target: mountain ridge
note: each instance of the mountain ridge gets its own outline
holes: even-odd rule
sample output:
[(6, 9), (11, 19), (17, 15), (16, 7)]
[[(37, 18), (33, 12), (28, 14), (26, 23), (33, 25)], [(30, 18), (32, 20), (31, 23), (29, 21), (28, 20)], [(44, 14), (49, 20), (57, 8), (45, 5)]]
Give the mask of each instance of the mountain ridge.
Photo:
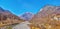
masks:
[(21, 18), (12, 13), (8, 10), (4, 10), (4, 9), (0, 7), (0, 25), (4, 26), (5, 25), (11, 25), (17, 23), (23, 22), (25, 20), (19, 19)]
[[(52, 22), (52, 20), (51, 19), (53, 19), (53, 21), (56, 19), (53, 19), (53, 16), (58, 16), (58, 14), (60, 14), (59, 12), (60, 12), (60, 7), (59, 6), (51, 6), (51, 5), (47, 5), (45, 6), (41, 9), (42, 11), (40, 11), (32, 18), (30, 22), (32, 22), (36, 26), (37, 24), (45, 24), (46, 22), (47, 24), (51, 24), (51, 25), (54, 23), (55, 23), (55, 26), (57, 24), (59, 25), (59, 23), (56, 23), (56, 22)], [(59, 10), (58, 10), (59, 9)], [(52, 23), (52, 24), (51, 23)], [(53, 26), (54, 26), (54, 25)]]

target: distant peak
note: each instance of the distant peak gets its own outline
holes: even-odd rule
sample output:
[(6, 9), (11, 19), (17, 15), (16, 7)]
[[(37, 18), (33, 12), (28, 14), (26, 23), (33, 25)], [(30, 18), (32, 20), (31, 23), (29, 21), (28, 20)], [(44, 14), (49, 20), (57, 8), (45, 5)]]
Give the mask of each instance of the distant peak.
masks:
[(25, 12), (24, 14), (20, 16), (21, 19), (29, 21), (30, 20), (31, 20), (34, 14), (33, 14), (30, 12)]
[(1, 7), (0, 7), (0, 11), (6, 11)]
[(0, 11), (2, 8), (3, 7), (0, 7)]

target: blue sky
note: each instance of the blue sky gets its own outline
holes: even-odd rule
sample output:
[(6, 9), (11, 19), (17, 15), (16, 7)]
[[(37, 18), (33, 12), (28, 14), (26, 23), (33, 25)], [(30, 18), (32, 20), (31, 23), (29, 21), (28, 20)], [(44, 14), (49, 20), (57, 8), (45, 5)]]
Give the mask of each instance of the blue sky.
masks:
[(0, 0), (0, 6), (5, 9), (11, 11), (12, 13), (16, 15), (20, 15), (26, 12), (33, 12), (31, 13), (36, 14), (41, 8), (47, 4), (58, 6), (60, 6), (60, 0)]

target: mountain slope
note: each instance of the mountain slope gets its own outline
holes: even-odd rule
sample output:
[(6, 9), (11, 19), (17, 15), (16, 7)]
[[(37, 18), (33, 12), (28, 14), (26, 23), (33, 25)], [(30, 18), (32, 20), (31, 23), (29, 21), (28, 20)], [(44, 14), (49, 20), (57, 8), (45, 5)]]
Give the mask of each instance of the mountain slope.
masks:
[(21, 18), (15, 15), (9, 11), (8, 10), (4, 10), (4, 9), (0, 7), (0, 25), (3, 25), (1, 26), (5, 25), (9, 25), (22, 22), (23, 21), (25, 20), (19, 19)]
[[(60, 7), (59, 6), (51, 6), (51, 5), (47, 5), (45, 7), (41, 9), (42, 10), (37, 13), (32, 19), (30, 22), (32, 22), (34, 25), (37, 25), (37, 24), (45, 24), (46, 23), (46, 24), (49, 24), (54, 26), (53, 24), (55, 24), (55, 25), (59, 25), (60, 21), (59, 22), (57, 20), (60, 20), (60, 19), (57, 19), (55, 22), (55, 18), (53, 18), (57, 16), (59, 18), (60, 16), (59, 15), (60, 15)], [(59, 16), (59, 17), (58, 16)]]

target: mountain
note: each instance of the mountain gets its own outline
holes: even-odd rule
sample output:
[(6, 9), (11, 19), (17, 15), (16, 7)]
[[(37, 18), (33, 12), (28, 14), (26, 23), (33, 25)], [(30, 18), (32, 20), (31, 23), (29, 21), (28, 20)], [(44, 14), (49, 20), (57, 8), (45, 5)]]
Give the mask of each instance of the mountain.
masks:
[[(38, 24), (39, 25), (39, 24), (45, 24), (46, 23), (46, 24), (49, 24), (53, 26), (53, 25), (59, 25), (60, 24), (60, 19), (59, 18), (60, 18), (60, 6), (45, 5), (42, 9), (40, 9), (40, 11), (29, 21), (32, 22), (34, 25), (37, 25)], [(59, 20), (57, 21), (57, 20)], [(58, 21), (59, 21), (59, 22)]]
[(31, 20), (34, 15), (32, 13), (28, 12), (24, 13), (24, 14), (20, 16), (20, 18), (27, 21)]
[(21, 18), (17, 16), (12, 13), (8, 10), (4, 10), (4, 9), (0, 7), (0, 25), (7, 25), (12, 24), (19, 23), (23, 21), (25, 20), (19, 19)]

